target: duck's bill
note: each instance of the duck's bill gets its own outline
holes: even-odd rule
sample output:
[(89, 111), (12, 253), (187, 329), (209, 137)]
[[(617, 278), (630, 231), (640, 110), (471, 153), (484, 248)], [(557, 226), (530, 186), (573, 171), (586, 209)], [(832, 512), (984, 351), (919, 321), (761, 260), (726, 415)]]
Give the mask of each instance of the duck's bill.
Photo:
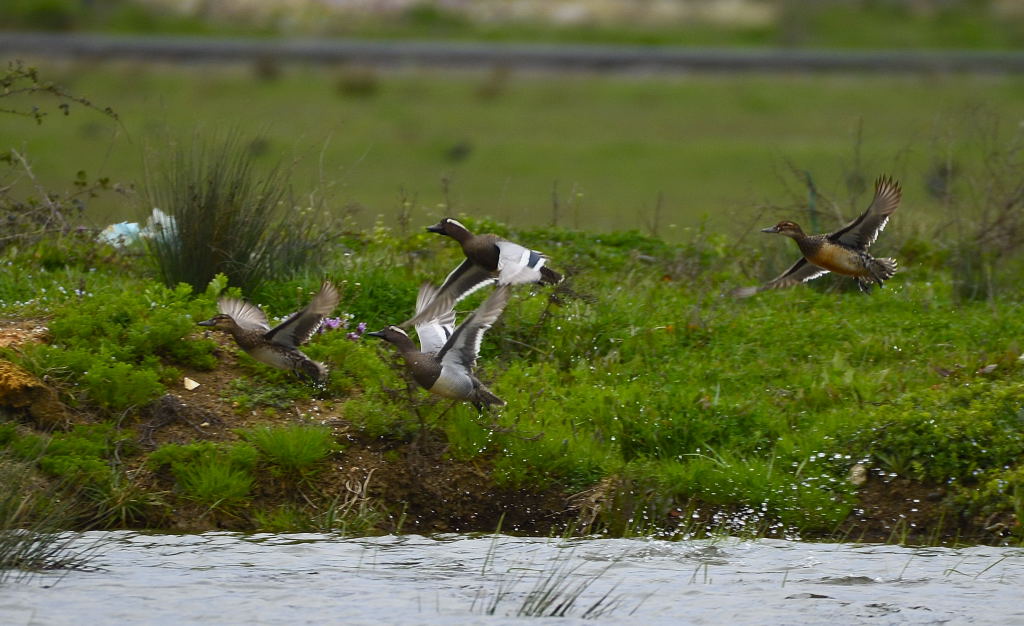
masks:
[(364, 333), (364, 336), (368, 337), (383, 338), (384, 334), (383, 335), (383, 331), (375, 331), (373, 332), (368, 332)]
[(197, 322), (197, 325), (208, 327), (212, 327), (216, 325), (215, 319), (212, 318), (204, 321)]
[(763, 233), (778, 233), (779, 231), (778, 225), (765, 228), (761, 229), (762, 234)]
[(444, 233), (444, 228), (443, 223), (439, 223), (434, 225), (426, 227), (426, 231), (434, 233)]

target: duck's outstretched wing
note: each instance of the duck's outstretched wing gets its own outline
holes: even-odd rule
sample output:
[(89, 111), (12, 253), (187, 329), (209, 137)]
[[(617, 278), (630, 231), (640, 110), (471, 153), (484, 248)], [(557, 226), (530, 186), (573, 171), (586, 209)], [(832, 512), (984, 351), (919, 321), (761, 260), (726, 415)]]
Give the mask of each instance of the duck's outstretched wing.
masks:
[(539, 282), (543, 279), (541, 271), (548, 257), (538, 251), (529, 249), (519, 244), (505, 240), (501, 240), (495, 243), (499, 250), (497, 283), (501, 285)]
[(325, 281), (307, 306), (291, 316), (268, 333), (265, 338), (288, 347), (296, 347), (306, 342), (320, 328), (324, 317), (333, 311), (339, 302), (340, 294), (331, 282)]
[(450, 273), (430, 301), (421, 308), (418, 302), (416, 312), (412, 318), (399, 325), (403, 327), (417, 326), (422, 323), (443, 316), (446, 312), (451, 311), (458, 302), (472, 293), (488, 284), (492, 284), (495, 280), (492, 274), (484, 268), (466, 259)]
[(218, 300), (218, 309), (220, 313), (230, 316), (239, 327), (248, 330), (253, 330), (268, 331), (270, 328), (265, 314), (256, 306), (246, 301), (235, 298), (223, 297)]
[[(445, 312), (431, 319), (416, 323), (415, 327), (420, 343), (420, 351), (424, 353), (437, 353), (442, 349), (454, 332), (455, 312), (450, 308)], [(433, 302), (439, 289), (428, 282), (424, 282), (420, 288), (416, 303), (416, 312), (417, 316)]]
[(890, 216), (899, 206), (902, 194), (901, 185), (888, 176), (880, 176), (875, 182), (875, 194), (869, 207), (857, 218), (839, 230), (829, 235), (828, 239), (854, 248), (863, 249), (871, 245), (886, 225)]
[(791, 287), (800, 283), (809, 281), (819, 277), (828, 271), (810, 263), (802, 256), (797, 262), (779, 276), (763, 285), (737, 288), (731, 292), (732, 296), (741, 298), (751, 296), (766, 290)]
[(472, 369), (475, 364), (484, 332), (498, 319), (507, 304), (511, 294), (511, 288), (508, 284), (499, 287), (467, 318), (458, 327), (437, 355), (443, 366), (453, 366), (468, 371)]

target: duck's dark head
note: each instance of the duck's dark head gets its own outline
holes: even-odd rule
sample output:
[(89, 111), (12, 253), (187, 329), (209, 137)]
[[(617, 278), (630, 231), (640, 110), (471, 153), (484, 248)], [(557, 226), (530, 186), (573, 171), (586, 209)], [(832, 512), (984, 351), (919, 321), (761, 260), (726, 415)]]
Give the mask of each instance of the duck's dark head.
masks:
[(395, 325), (391, 325), (379, 331), (365, 333), (365, 336), (380, 338), (392, 344), (398, 344), (411, 341), (407, 333), (401, 328)]
[(462, 224), (456, 220), (446, 217), (436, 224), (426, 228), (427, 231), (451, 237), (458, 239), (461, 235), (469, 233), (469, 230)]
[(804, 233), (799, 225), (791, 221), (784, 220), (775, 225), (775, 226), (762, 229), (761, 232), (768, 233), (776, 233), (795, 238), (804, 236)]
[(198, 325), (206, 327), (211, 327), (215, 329), (227, 331), (234, 329), (237, 325), (233, 318), (229, 315), (221, 313), (207, 320), (203, 321), (197, 322)]

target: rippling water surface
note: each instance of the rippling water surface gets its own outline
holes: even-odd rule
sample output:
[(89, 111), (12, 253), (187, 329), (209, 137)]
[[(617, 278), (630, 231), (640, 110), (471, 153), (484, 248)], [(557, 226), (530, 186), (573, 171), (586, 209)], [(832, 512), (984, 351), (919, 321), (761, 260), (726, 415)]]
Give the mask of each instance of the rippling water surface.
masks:
[(517, 537), (405, 536), (347, 539), (326, 535), (247, 535), (220, 533), (194, 535), (87, 533), (80, 545), (104, 541), (91, 570), (43, 574), (31, 580), (0, 585), (0, 624), (204, 623), (484, 624), (538, 622), (521, 611), (563, 611), (567, 618), (539, 620), (545, 623), (746, 624), (930, 624), (939, 623), (1024, 624), (1024, 549), (982, 547), (959, 549), (721, 539), (684, 542), (595, 539), (567, 540)]

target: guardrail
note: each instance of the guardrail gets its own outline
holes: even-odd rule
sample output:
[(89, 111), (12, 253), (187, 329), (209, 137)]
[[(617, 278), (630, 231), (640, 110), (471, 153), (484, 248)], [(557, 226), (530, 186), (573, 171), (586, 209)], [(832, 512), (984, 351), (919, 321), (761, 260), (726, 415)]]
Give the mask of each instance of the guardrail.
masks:
[(0, 32), (0, 54), (7, 56), (53, 57), (96, 60), (135, 59), (190, 63), (264, 60), (326, 64), (353, 64), (391, 66), (501, 67), (602, 72), (660, 71), (665, 72), (707, 71), (712, 72), (864, 72), (907, 73), (963, 72), (978, 73), (1019, 73), (1024, 71), (1024, 53), (980, 51), (847, 51), (759, 49), (724, 49), (598, 45), (514, 44), (426, 41), (396, 41), (333, 39), (217, 39), (193, 37), (129, 36)]

